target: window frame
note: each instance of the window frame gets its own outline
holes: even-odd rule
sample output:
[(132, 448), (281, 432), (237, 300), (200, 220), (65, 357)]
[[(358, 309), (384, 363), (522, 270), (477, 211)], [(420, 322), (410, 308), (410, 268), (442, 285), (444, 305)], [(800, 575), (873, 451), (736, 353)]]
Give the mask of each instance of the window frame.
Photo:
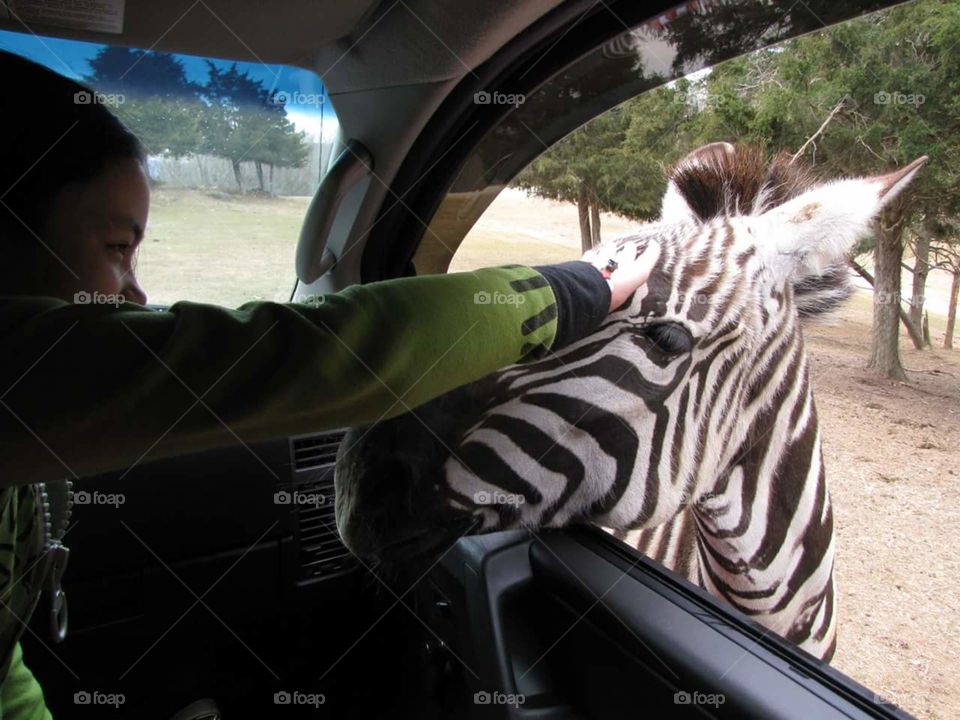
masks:
[[(491, 134), (515, 113), (528, 112), (536, 99), (531, 97), (555, 77), (602, 52), (603, 45), (632, 31), (642, 24), (680, 6), (673, 0), (659, 0), (651, 4), (616, 0), (598, 3), (594, 0), (571, 0), (547, 15), (507, 44), (502, 50), (463, 79), (440, 106), (411, 149), (392, 182), (388, 196), (405, 198), (403, 203), (384, 202), (364, 249), (361, 271), (361, 283), (418, 274), (412, 261), (431, 223), (464, 170)], [(731, 59), (834, 24), (897, 5), (908, 0), (861, 0), (853, 11), (841, 10), (838, 16), (828, 0), (816, 0), (817, 13), (809, 12), (820, 24), (813, 27), (791, 28), (723, 57), (688, 65), (684, 71), (632, 93), (616, 88), (591, 100), (588, 113), (579, 107), (566, 124), (552, 123), (553, 128), (528, 127), (537, 139), (519, 149), (539, 147), (538, 151), (511, 159), (517, 173), (568, 134), (618, 104), (722, 60)], [(474, 95), (480, 91), (525, 95), (529, 100), (519, 107), (474, 103)], [(497, 189), (492, 182), (474, 222), (507, 183)], [(454, 253), (471, 225), (458, 237), (443, 237), (443, 243)], [(755, 4), (757, 0), (736, 0), (744, 5)]]

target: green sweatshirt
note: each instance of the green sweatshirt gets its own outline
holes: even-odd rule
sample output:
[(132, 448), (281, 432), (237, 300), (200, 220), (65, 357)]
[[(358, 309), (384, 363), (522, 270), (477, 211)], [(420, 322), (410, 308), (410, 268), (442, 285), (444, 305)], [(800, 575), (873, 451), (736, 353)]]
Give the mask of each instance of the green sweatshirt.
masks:
[(137, 305), (79, 305), (44, 297), (0, 297), (0, 628), (0, 683), (5, 679), (18, 640), (36, 604), (45, 572), (43, 512), (38, 513), (35, 491), (40, 485), (126, 468), (139, 463), (241, 442), (250, 443), (286, 435), (371, 423), (394, 416), (504, 366), (542, 357), (565, 329), (558, 325), (557, 298), (568, 299), (569, 286), (556, 295), (544, 275), (522, 265), (461, 273), (400, 279), (351, 287), (308, 304), (248, 303), (235, 310), (184, 301), (160, 313)]

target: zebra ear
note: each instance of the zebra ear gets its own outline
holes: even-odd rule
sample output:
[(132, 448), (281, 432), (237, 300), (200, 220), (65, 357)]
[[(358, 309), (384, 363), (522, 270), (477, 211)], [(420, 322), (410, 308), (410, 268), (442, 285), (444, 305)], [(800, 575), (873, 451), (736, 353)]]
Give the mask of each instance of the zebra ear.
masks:
[(800, 280), (804, 277), (823, 274), (829, 267), (843, 261), (857, 240), (869, 231), (870, 225), (883, 206), (904, 190), (928, 159), (924, 155), (903, 168), (886, 175), (834, 181), (819, 186), (754, 218), (747, 218), (748, 226), (756, 237), (758, 248), (766, 257), (767, 264), (784, 279)]
[[(735, 146), (726, 142), (714, 142), (698, 148), (687, 155), (673, 167), (669, 174), (667, 187), (661, 205), (661, 221), (670, 223), (688, 221), (699, 221), (703, 219), (700, 214), (690, 203), (678, 186), (678, 178), (698, 167), (709, 168), (719, 168), (735, 154)], [(720, 175), (714, 172), (713, 177), (708, 173), (707, 179), (720, 180)], [(718, 196), (722, 193), (718, 186), (715, 191)]]

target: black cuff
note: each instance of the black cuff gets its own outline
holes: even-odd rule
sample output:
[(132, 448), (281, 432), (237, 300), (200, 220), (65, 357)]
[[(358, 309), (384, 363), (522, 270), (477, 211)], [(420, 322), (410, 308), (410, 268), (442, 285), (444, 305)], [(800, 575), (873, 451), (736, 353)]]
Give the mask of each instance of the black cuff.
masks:
[(556, 298), (557, 310), (557, 333), (551, 350), (557, 350), (581, 339), (595, 330), (609, 313), (611, 298), (611, 290), (609, 284), (598, 269), (589, 263), (578, 260), (561, 263), (532, 267), (546, 278)]

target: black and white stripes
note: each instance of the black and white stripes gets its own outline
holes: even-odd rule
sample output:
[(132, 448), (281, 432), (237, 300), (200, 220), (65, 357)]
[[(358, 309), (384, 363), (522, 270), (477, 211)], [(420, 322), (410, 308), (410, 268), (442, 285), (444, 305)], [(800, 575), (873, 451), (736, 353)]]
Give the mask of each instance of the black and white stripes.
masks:
[(782, 156), (768, 164), (759, 152), (718, 142), (690, 154), (671, 174), (661, 220), (590, 253), (610, 253), (627, 245), (640, 255), (652, 240), (662, 246), (659, 261), (645, 286), (593, 334), (533, 363), (510, 367), (418, 409), (413, 420), (407, 415), (368, 432), (353, 451), (365, 457), (367, 472), (339, 472), (338, 483), (350, 491), (374, 480), (369, 473), (390, 467), (397, 429), (432, 434), (445, 448), (405, 461), (403, 468), (425, 506), (420, 509), (374, 502), (337, 509), (341, 530), (376, 524), (378, 516), (401, 517), (407, 537), (378, 533), (376, 554), (386, 555), (418, 535), (436, 535), (471, 518), (480, 532), (519, 527), (537, 529), (587, 521), (603, 527), (818, 657), (830, 659), (836, 644), (833, 520), (799, 319), (830, 309), (849, 293), (843, 258), (895, 187), (902, 187), (919, 165), (889, 176), (818, 185)]

